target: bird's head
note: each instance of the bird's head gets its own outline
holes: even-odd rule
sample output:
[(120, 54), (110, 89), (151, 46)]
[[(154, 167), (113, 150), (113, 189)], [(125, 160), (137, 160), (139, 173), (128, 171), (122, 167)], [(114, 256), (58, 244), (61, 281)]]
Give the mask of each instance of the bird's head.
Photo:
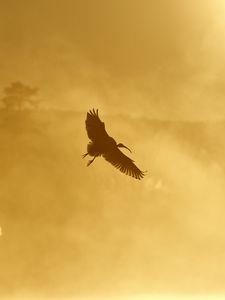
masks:
[(126, 148), (127, 149), (132, 153), (130, 149), (121, 143), (120, 143), (116, 145), (118, 146), (116, 147), (121, 148)]

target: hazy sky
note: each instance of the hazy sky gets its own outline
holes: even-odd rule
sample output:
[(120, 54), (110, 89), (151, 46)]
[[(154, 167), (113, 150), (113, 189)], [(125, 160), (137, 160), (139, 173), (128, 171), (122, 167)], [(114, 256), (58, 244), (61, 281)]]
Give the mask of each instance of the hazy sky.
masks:
[[(225, 119), (224, 83), (225, 73), (225, 0), (51, 0), (0, 0), (0, 91), (15, 79), (40, 88), (41, 107), (74, 110), (73, 113), (49, 111), (45, 113), (35, 111), (9, 114), (0, 108), (0, 225), (2, 232), (0, 239), (0, 295), (13, 296), (27, 294), (63, 297), (86, 293), (95, 297), (98, 293), (116, 295), (132, 295), (138, 292), (149, 293), (225, 293), (225, 235), (224, 231), (225, 189), (225, 143), (224, 138), (225, 122), (154, 122), (146, 118), (197, 120)], [(97, 107), (109, 134), (133, 150), (130, 156), (141, 170), (149, 171), (144, 179), (139, 181), (121, 173), (101, 158), (97, 158), (93, 164), (87, 168), (87, 159), (80, 159), (86, 151), (88, 139), (85, 129), (86, 110)]]
[(1, 89), (10, 82), (17, 79), (40, 87), (40, 96), (43, 100), (43, 106), (54, 106), (64, 109), (86, 110), (92, 107), (98, 107), (106, 112), (144, 115), (151, 118), (206, 119), (225, 118), (224, 86), (225, 64), (224, 52), (225, 4), (223, 0), (211, 1), (207, 0), (173, 1), (125, 0), (106, 1), (100, 0), (30, 1), (26, 0), (16, 1), (0, 1), (0, 35), (1, 39), (0, 56), (0, 73)]

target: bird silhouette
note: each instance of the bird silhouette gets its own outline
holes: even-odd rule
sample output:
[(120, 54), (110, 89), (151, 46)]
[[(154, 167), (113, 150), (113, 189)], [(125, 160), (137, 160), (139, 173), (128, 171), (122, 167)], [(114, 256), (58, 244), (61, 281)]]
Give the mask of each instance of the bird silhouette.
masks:
[(122, 144), (121, 143), (117, 144), (115, 140), (107, 134), (105, 129), (105, 125), (100, 119), (98, 114), (98, 110), (93, 110), (88, 111), (85, 123), (86, 123), (86, 127), (88, 138), (92, 141), (87, 144), (87, 153), (83, 154), (83, 158), (89, 155), (95, 158), (91, 159), (93, 160), (89, 160), (87, 166), (89, 166), (94, 161), (97, 156), (102, 156), (110, 163), (122, 172), (137, 179), (141, 179), (145, 176), (145, 172), (141, 171), (134, 163), (134, 161), (121, 152), (118, 148), (125, 148), (131, 152), (129, 148)]

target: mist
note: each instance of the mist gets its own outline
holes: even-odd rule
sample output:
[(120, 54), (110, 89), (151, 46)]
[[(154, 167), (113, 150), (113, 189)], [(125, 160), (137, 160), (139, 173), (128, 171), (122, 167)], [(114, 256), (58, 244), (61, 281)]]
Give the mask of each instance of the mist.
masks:
[[(209, 297), (224, 293), (225, 265), (224, 256), (225, 238), (224, 234), (225, 164), (224, 155), (225, 145), (223, 137), (225, 126), (224, 77), (225, 73), (224, 50), (225, 5), (222, 0), (173, 1), (110, 1), (44, 1), (10, 0), (0, 4), (0, 171), (0, 283), (0, 296), (6, 299), (33, 298), (64, 298), (101, 297), (105, 298), (160, 297)], [(109, 135), (132, 149), (130, 156), (141, 170), (148, 172), (141, 182), (121, 173), (101, 158), (97, 158), (91, 166), (86, 167), (87, 161), (82, 159), (88, 140), (85, 128), (86, 111), (93, 108), (98, 109)], [(38, 106), (7, 109), (3, 100), (5, 87), (17, 81), (38, 89)]]
[(84, 129), (85, 115), (80, 113), (52, 112), (33, 112), (25, 111), (20, 114), (1, 112), (1, 218), (2, 235), (0, 239), (1, 245), (1, 295), (26, 294), (56, 297), (60, 296), (99, 295), (131, 296), (138, 294), (211, 294), (224, 292), (224, 216), (224, 143), (222, 139), (225, 123), (155, 121), (137, 118), (101, 115), (104, 119), (108, 118), (106, 125), (109, 133), (133, 149), (132, 157), (141, 169), (148, 169), (148, 174), (142, 181), (136, 180), (121, 173), (99, 157), (89, 168), (81, 157), (85, 151), (87, 140)]
[(224, 15), (225, 11), (223, 1), (194, 1), (182, 2), (175, 0), (168, 3), (162, 0), (157, 2), (142, 0), (140, 3), (136, 1), (114, 1), (106, 5), (105, 1), (68, 1), (63, 2), (43, 1), (32, 3), (26, 0), (20, 2), (10, 1), (1, 4), (2, 9), (1, 24), (1, 68), (0, 75), (2, 88), (10, 82), (19, 79), (35, 86), (41, 86), (42, 106), (60, 109), (72, 109), (78, 111), (84, 111), (94, 106), (116, 114), (120, 105), (120, 113), (142, 116), (147, 113), (149, 118), (188, 120), (222, 120), (225, 112), (223, 79), (224, 75)]

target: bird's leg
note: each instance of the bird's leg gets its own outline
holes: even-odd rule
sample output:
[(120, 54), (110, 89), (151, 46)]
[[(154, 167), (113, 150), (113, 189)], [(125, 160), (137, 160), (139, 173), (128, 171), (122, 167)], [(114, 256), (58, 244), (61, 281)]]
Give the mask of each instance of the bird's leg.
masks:
[(88, 154), (89, 153), (84, 153), (86, 154), (82, 155), (82, 158), (85, 158)]
[(93, 164), (93, 162), (97, 156), (93, 156), (95, 157), (93, 159), (88, 161), (87, 166), (89, 166), (92, 162)]

